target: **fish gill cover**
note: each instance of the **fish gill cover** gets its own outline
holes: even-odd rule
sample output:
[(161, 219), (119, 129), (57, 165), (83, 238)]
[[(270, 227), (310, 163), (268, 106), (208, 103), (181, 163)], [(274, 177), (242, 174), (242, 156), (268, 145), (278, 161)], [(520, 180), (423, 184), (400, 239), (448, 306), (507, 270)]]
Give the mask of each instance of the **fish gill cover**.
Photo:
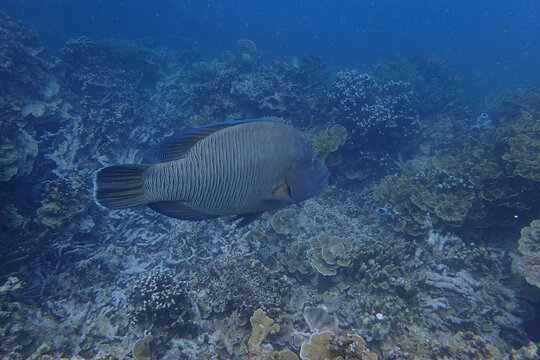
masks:
[[(263, 2), (23, 1), (5, 0), (0, 5), (0, 212), (0, 357), (8, 359), (36, 358), (165, 359), (394, 359), (417, 358), (456, 359), (532, 359), (540, 357), (538, 327), (540, 260), (540, 99), (538, 63), (539, 9), (535, 1), (443, 2), (428, 6), (422, 1)], [(230, 216), (194, 222), (165, 217), (142, 206), (112, 211), (95, 204), (93, 178), (100, 169), (111, 165), (145, 163), (144, 150), (182, 133), (214, 124), (258, 117), (289, 126), (309, 142), (330, 173), (329, 186), (316, 196), (302, 185), (306, 177), (290, 178), (298, 193), (278, 182), (272, 194), (308, 200), (264, 213), (242, 228)], [(242, 153), (255, 154), (253, 146)]]

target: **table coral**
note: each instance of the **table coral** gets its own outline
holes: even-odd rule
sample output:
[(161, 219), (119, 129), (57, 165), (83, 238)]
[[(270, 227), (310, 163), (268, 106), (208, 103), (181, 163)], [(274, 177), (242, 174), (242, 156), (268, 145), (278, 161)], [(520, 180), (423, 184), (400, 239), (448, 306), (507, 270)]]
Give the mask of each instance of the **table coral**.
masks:
[(353, 245), (353, 238), (346, 238), (332, 237), (324, 233), (315, 238), (310, 239), (311, 248), (307, 252), (308, 255), (311, 261), (311, 265), (321, 274), (327, 276), (332, 275), (336, 275), (338, 267), (345, 267), (351, 264), (351, 252)]
[(521, 236), (518, 242), (518, 249), (520, 254), (513, 256), (512, 269), (524, 277), (528, 283), (537, 287), (540, 288), (540, 220), (533, 220), (528, 227), (524, 227), (521, 231)]
[(272, 218), (271, 224), (273, 229), (279, 234), (289, 234), (293, 235), (298, 234), (299, 230), (297, 215), (296, 211), (293, 209), (285, 209), (276, 213)]

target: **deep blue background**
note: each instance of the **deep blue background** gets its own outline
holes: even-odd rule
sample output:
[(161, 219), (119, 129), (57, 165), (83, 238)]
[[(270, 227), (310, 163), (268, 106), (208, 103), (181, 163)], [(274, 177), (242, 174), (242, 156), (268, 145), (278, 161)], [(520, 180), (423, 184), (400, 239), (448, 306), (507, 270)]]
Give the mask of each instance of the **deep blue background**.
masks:
[(220, 1), (138, 0), (25, 0), (1, 0), (0, 9), (34, 29), (48, 45), (58, 48), (71, 36), (85, 35), (95, 39), (112, 38), (139, 39), (145, 37), (155, 37), (171, 48), (183, 50), (198, 50), (207, 60), (227, 49), (235, 50), (236, 39), (248, 38), (254, 41), (263, 55), (285, 59), (312, 54), (322, 56), (331, 68), (356, 68), (366, 72), (374, 62), (393, 56), (435, 55), (448, 62), (470, 90), (488, 93), (498, 92), (507, 87), (540, 85), (540, 0), (483, 0), (479, 1), (449, 0), (440, 1), (396, 0), (356, 1), (351, 0), (333, 1), (286, 0), (256, 1), (224, 0)]

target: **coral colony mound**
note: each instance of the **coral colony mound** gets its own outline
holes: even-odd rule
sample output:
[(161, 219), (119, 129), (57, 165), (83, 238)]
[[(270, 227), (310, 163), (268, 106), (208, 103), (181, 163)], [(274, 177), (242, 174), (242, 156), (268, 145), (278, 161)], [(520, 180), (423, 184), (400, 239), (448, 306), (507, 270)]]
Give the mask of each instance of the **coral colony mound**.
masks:
[[(477, 114), (460, 91), (451, 70), (442, 60), (426, 58), (395, 59), (379, 63), (369, 75), (353, 69), (330, 72), (318, 56), (307, 57), (292, 64), (260, 56), (253, 41), (245, 40), (218, 58), (204, 61), (147, 42), (97, 41), (84, 37), (69, 39), (58, 53), (46, 48), (32, 32), (4, 15), (0, 16), (0, 173), (2, 204), (0, 268), (0, 355), (5, 359), (99, 358), (104, 359), (459, 359), (538, 359), (538, 304), (540, 293), (540, 89), (517, 89), (487, 99)], [(109, 165), (142, 163), (144, 150), (190, 129), (218, 122), (261, 117), (294, 127), (313, 144), (314, 151), (330, 171), (330, 187), (305, 201), (263, 213), (243, 228), (227, 217), (201, 221), (184, 221), (162, 215), (143, 206), (111, 211), (94, 203), (92, 178), (98, 170)]]

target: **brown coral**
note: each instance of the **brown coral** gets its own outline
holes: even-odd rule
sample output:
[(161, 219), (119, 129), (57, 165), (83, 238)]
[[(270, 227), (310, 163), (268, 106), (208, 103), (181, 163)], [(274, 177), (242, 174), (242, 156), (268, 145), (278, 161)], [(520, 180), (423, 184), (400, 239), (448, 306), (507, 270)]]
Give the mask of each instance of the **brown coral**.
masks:
[(518, 248), (520, 255), (516, 255), (513, 257), (512, 268), (513, 270), (523, 276), (529, 284), (533, 285), (540, 288), (540, 220), (533, 220), (528, 227), (526, 227), (521, 230), (521, 236), (518, 242)]

